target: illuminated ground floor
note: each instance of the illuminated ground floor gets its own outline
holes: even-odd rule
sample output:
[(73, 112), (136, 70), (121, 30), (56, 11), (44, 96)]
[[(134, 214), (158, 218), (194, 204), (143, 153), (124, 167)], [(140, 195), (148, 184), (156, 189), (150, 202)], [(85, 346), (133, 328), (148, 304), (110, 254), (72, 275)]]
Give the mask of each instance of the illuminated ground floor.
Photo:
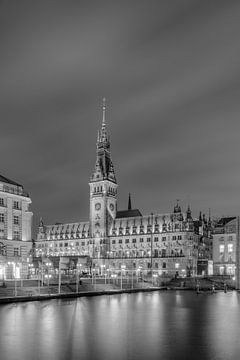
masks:
[(118, 273), (123, 271), (125, 273), (136, 273), (144, 272), (145, 274), (153, 272), (160, 276), (168, 275), (174, 277), (184, 277), (195, 276), (197, 273), (197, 259), (182, 256), (174, 257), (155, 257), (121, 258), (91, 258), (88, 256), (72, 256), (58, 257), (51, 256), (49, 257), (35, 257), (31, 266), (32, 273), (36, 275), (41, 274), (42, 278), (51, 277), (58, 274), (60, 269), (62, 273), (70, 275), (75, 273), (77, 271), (80, 273), (91, 275), (93, 273), (97, 275), (103, 275)]

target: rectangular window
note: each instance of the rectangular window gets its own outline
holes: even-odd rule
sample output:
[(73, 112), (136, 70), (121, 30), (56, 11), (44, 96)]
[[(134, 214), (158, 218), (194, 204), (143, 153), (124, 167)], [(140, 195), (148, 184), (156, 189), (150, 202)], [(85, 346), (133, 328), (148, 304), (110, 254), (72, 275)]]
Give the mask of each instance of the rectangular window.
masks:
[(177, 240), (182, 240), (182, 236), (180, 235), (179, 234), (177, 238), (179, 239)]
[(154, 242), (158, 242), (158, 237), (154, 237)]
[(4, 214), (0, 213), (0, 222), (2, 222), (3, 224), (4, 220)]
[(176, 236), (172, 236), (172, 240), (176, 240)]
[(19, 217), (14, 215), (13, 220), (14, 225), (19, 225)]
[(129, 239), (127, 239), (126, 238), (125, 243), (129, 243)]
[(136, 238), (132, 239), (132, 243), (136, 243), (136, 239), (134, 239)]
[(166, 241), (166, 237), (162, 237), (162, 241)]
[(231, 253), (233, 252), (233, 244), (228, 244), (228, 252)]
[(4, 206), (4, 199), (2, 198), (0, 198), (0, 206)]
[(68, 247), (68, 243), (64, 243), (64, 246), (67, 247)]
[(0, 229), (0, 238), (3, 238), (4, 236), (4, 229)]
[(14, 256), (19, 256), (19, 249), (18, 248), (14, 248)]
[(19, 231), (15, 230), (14, 229), (13, 238), (15, 240), (19, 240), (20, 238), (20, 236)]
[(145, 240), (142, 238), (140, 238), (140, 242), (143, 242)]
[(112, 244), (115, 244), (117, 242), (114, 240), (112, 240)]
[(19, 202), (18, 201), (14, 201), (13, 204), (13, 208), (16, 209), (20, 209)]
[(119, 239), (119, 244), (122, 244), (122, 239)]
[(219, 251), (221, 255), (222, 254), (224, 253), (224, 246), (222, 243), (219, 247)]
[(151, 242), (151, 238), (149, 236), (147, 239), (147, 242)]
[(61, 247), (64, 245), (61, 243), (58, 245)]
[(83, 246), (85, 246), (85, 241), (82, 241), (81, 244)]

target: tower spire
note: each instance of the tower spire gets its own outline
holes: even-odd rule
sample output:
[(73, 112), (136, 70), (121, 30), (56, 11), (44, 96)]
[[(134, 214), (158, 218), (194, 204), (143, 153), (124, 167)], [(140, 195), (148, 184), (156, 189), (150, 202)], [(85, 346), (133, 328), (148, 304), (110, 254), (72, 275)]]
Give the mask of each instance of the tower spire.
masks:
[(100, 133), (100, 137), (99, 141), (103, 143), (106, 142), (108, 142), (108, 139), (106, 131), (106, 98), (103, 98), (102, 111), (102, 124)]
[(102, 109), (103, 113), (102, 122), (102, 127), (106, 125), (105, 120), (106, 106), (106, 99), (104, 96), (103, 101)]
[(129, 192), (128, 206), (128, 210), (131, 210), (132, 208), (131, 199), (131, 195)]

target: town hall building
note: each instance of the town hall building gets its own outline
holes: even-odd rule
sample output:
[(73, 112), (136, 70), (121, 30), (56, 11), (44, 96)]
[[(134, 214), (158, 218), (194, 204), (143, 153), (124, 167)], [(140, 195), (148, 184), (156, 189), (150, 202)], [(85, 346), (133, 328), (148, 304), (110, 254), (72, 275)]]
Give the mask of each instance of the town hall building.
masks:
[(155, 270), (159, 275), (186, 276), (197, 275), (199, 228), (208, 225), (202, 223), (197, 226), (192, 217), (189, 205), (185, 213), (177, 202), (172, 213), (142, 215), (141, 211), (132, 207), (130, 194), (127, 209), (122, 211), (118, 211), (117, 198), (117, 190), (118, 186), (110, 150), (110, 142), (106, 127), (105, 114), (106, 108), (104, 102), (102, 124), (97, 138), (96, 161), (95, 166), (89, 183), (90, 189), (89, 197), (90, 201), (89, 221), (61, 224), (45, 225), (41, 219), (38, 232), (35, 251), (35, 255), (42, 258), (47, 257), (55, 258), (66, 257), (88, 257), (91, 262), (91, 268), (100, 273), (104, 271), (116, 271), (120, 269), (131, 270), (141, 269), (146, 272)]

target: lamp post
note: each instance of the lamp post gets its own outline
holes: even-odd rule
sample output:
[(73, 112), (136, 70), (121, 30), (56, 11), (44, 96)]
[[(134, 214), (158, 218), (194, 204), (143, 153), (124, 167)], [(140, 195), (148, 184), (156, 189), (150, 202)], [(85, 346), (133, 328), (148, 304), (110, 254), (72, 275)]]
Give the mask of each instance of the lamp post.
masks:
[(47, 268), (47, 280), (48, 292), (49, 294), (49, 280), (50, 276), (49, 271), (49, 267), (51, 266), (51, 262), (47, 262), (46, 264)]
[(16, 267), (15, 263), (12, 263), (14, 267), (14, 295), (16, 298), (17, 294), (17, 290), (16, 275)]
[(82, 264), (77, 263), (77, 267), (76, 272), (77, 270), (76, 277), (76, 291), (78, 294), (79, 290), (79, 279), (80, 281), (79, 276), (79, 267), (80, 269), (80, 273), (81, 275), (81, 270)]
[(157, 277), (157, 274), (152, 274), (152, 284), (154, 287), (154, 279), (158, 278)]
[(121, 265), (121, 288), (122, 290), (123, 280), (123, 269), (125, 272), (126, 266), (127, 265)]

